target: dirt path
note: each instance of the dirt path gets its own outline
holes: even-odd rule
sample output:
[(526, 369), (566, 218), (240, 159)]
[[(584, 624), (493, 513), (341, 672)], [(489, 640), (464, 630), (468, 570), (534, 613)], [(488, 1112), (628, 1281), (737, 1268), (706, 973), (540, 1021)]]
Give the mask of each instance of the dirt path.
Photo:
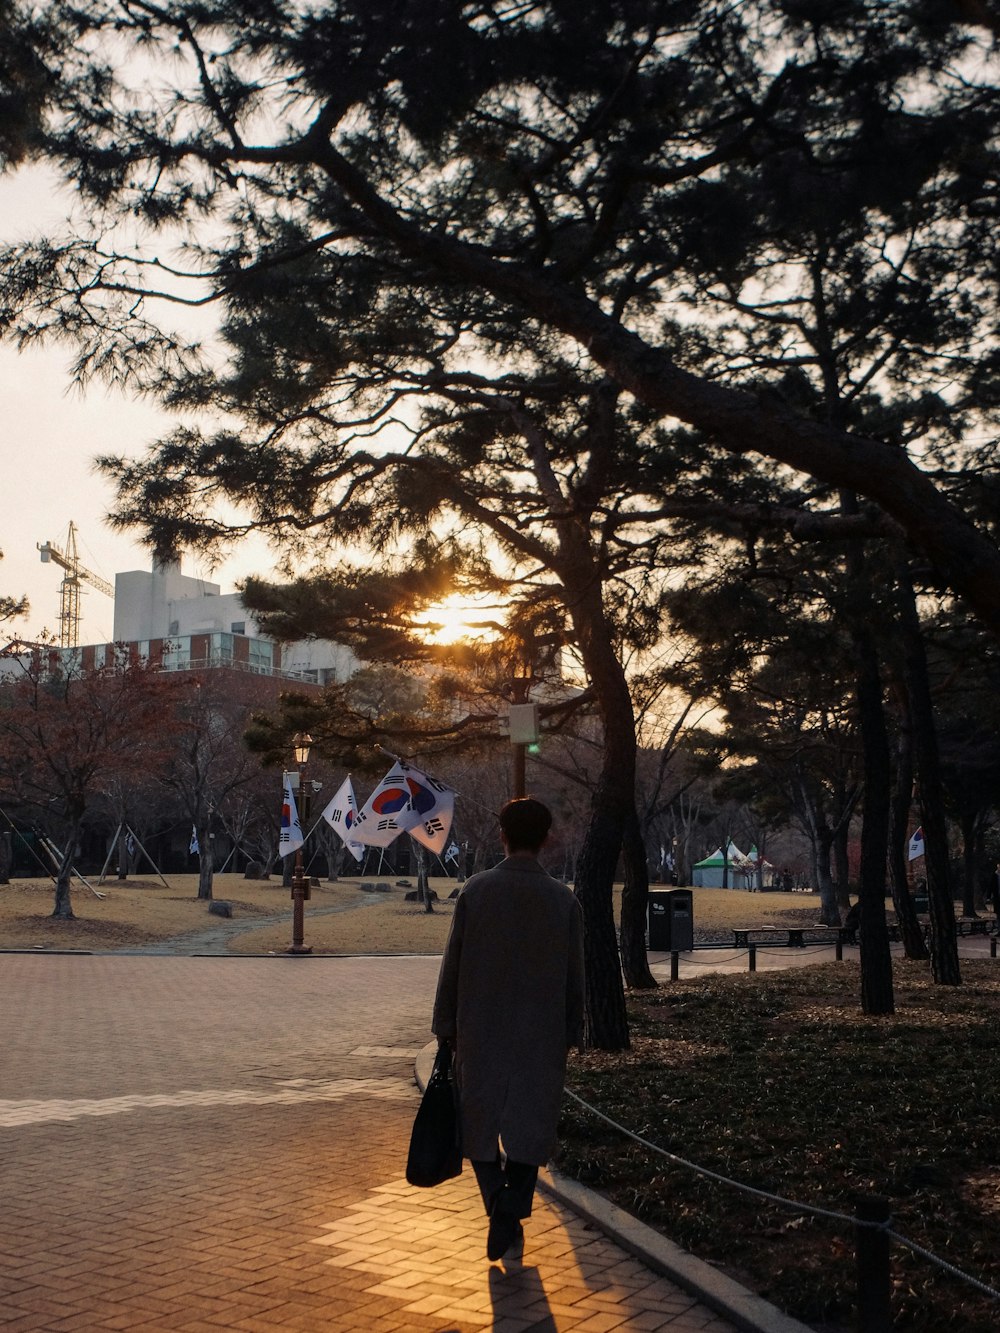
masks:
[[(206, 929), (182, 934), (148, 945), (114, 952), (153, 956), (221, 954), (227, 955), (229, 942), (235, 937), (285, 922), (291, 927), (292, 913), (290, 909), (288, 913), (244, 917), (238, 920), (221, 917), (214, 918), (214, 924)], [(327, 916), (352, 911), (381, 902), (384, 896), (377, 893), (366, 893), (351, 901), (327, 906), (310, 906), (310, 917)]]

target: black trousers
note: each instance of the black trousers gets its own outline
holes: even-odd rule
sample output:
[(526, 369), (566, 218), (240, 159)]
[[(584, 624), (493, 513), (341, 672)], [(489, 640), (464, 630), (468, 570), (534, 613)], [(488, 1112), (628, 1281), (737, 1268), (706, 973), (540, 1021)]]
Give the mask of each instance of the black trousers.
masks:
[(499, 1150), (493, 1161), (471, 1160), (487, 1214), (491, 1216), (496, 1213), (522, 1219), (530, 1217), (538, 1170), (538, 1166), (512, 1161), (509, 1157), (502, 1161)]

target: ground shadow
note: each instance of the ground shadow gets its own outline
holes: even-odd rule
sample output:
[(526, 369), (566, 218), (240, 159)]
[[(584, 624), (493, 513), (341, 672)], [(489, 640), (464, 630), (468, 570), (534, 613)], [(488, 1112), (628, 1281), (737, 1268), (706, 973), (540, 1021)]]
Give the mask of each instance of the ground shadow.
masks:
[(557, 1333), (557, 1325), (551, 1312), (538, 1267), (524, 1265), (520, 1260), (512, 1259), (500, 1266), (492, 1265), (489, 1271), (489, 1290), (493, 1308), (493, 1330), (501, 1330), (509, 1326), (508, 1321), (517, 1321), (515, 1326), (527, 1333)]

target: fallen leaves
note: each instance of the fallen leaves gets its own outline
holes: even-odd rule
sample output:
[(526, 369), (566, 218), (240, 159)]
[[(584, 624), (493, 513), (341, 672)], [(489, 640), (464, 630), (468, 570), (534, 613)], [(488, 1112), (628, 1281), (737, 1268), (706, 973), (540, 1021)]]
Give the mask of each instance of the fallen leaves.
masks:
[[(629, 996), (634, 1048), (621, 1055), (591, 1052), (573, 1058), (569, 1086), (601, 1111), (671, 1152), (755, 1188), (852, 1216), (857, 1193), (881, 1193), (890, 1199), (896, 1230), (994, 1286), (1000, 1286), (1000, 1255), (994, 1236), (1000, 1204), (1000, 1164), (996, 1127), (1000, 1120), (1000, 963), (963, 962), (964, 987), (935, 987), (920, 964), (896, 964), (896, 1018), (869, 1019), (858, 1010), (858, 975), (853, 964), (831, 964), (766, 976), (713, 976)], [(700, 1256), (749, 1274), (755, 1287), (790, 1313), (829, 1333), (852, 1325), (855, 1283), (852, 1227), (803, 1217), (701, 1177), (649, 1152), (567, 1103), (560, 1168), (572, 1174), (581, 1163), (590, 1182)], [(898, 1245), (893, 1249), (894, 1327), (922, 1333), (996, 1333), (996, 1305)]]

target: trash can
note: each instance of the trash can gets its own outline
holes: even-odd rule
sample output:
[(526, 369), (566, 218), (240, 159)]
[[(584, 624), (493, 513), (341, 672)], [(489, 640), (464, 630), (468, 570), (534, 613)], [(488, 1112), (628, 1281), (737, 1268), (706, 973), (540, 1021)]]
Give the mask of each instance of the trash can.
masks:
[(650, 890), (648, 904), (648, 949), (656, 951), (687, 951), (693, 948), (693, 893), (687, 889)]

